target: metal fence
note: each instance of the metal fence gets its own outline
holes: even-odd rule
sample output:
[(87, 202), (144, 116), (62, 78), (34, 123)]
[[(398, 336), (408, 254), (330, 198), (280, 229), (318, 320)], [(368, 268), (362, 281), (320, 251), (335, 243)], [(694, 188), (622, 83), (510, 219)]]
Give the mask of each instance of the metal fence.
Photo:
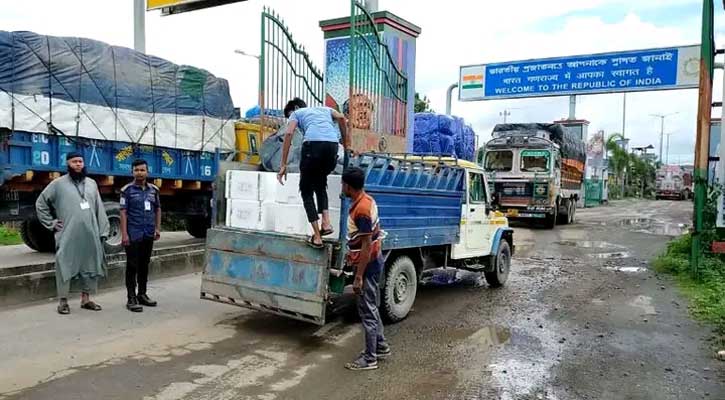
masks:
[(350, 45), (350, 93), (347, 107), (343, 106), (343, 111), (347, 112), (351, 127), (355, 129), (369, 130), (378, 134), (406, 136), (407, 115), (408, 79), (398, 66), (378, 31), (377, 25), (371, 15), (365, 8), (364, 4), (357, 0), (351, 0)]
[(325, 91), (323, 73), (313, 64), (304, 48), (294, 40), (287, 26), (273, 10), (264, 7), (261, 19), (261, 47), (260, 60), (259, 103), (262, 116), (283, 116), (282, 111), (285, 105), (290, 99), (298, 97), (304, 100), (308, 106), (319, 106), (323, 104)]

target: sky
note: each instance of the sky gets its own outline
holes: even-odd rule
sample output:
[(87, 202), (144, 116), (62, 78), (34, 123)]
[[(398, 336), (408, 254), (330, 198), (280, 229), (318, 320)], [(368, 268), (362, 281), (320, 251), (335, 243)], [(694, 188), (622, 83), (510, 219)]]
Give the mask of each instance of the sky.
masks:
[[(537, 0), (497, 1), (449, 0), (445, 2), (410, 0), (379, 0), (379, 9), (389, 11), (421, 27), (423, 31), (417, 41), (416, 90), (429, 98), (434, 111), (444, 112), (446, 88), (458, 80), (459, 66), (464, 65), (659, 47), (700, 44), (701, 0)], [(324, 42), (319, 20), (349, 16), (349, 0), (290, 1), (286, 0), (249, 0), (243, 2), (182, 14), (163, 16), (157, 11), (146, 12), (146, 52), (175, 62), (203, 68), (229, 81), (235, 106), (245, 110), (256, 104), (258, 92), (258, 65), (256, 59), (235, 54), (235, 48), (251, 54), (260, 54), (260, 14), (263, 6), (271, 7), (281, 16), (298, 42), (303, 43), (315, 63), (323, 70)], [(27, 30), (49, 35), (85, 37), (133, 48), (133, 0), (1, 0), (0, 30)], [(632, 146), (659, 146), (660, 120), (650, 115), (676, 113), (665, 120), (665, 132), (670, 134), (669, 162), (692, 163), (694, 149), (697, 101), (697, 90), (628, 93), (624, 131)], [(509, 111), (509, 122), (545, 122), (567, 117), (569, 100), (566, 96), (530, 99), (463, 102), (453, 101), (452, 112), (472, 125), (482, 143), (489, 139), (492, 126), (503, 121), (502, 112)], [(608, 135), (623, 130), (622, 94), (577, 96), (577, 117), (590, 121), (589, 134), (602, 130)], [(716, 1), (716, 42), (722, 46), (725, 36), (725, 16), (721, 2)], [(722, 72), (716, 72), (714, 100), (722, 99)], [(720, 117), (720, 109), (715, 109), (712, 117)]]

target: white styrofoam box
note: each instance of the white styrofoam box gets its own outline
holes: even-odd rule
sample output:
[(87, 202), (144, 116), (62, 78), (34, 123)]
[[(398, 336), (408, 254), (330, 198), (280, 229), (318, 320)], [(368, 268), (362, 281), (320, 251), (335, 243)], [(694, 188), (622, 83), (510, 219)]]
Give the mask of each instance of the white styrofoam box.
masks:
[(325, 237), (326, 238), (334, 239), (338, 239), (340, 235), (339, 236), (340, 226), (340, 212), (341, 212), (339, 208), (330, 208), (329, 213), (330, 211), (330, 218), (331, 224), (336, 233)]
[(227, 199), (244, 200), (259, 200), (259, 171), (227, 170), (225, 194)]
[(259, 229), (265, 231), (272, 232), (276, 231), (275, 225), (276, 227), (275, 217), (279, 204), (272, 202), (262, 202), (261, 209), (261, 215)]
[(277, 172), (258, 172), (259, 176), (259, 198), (260, 202), (264, 203), (269, 202), (274, 202), (276, 197), (277, 190), (283, 186), (278, 183), (277, 177)]
[(227, 201), (227, 214), (226, 225), (234, 228), (251, 229), (256, 230), (260, 228), (260, 214), (261, 210), (260, 203), (255, 200), (243, 200), (231, 199)]
[(274, 213), (275, 223), (275, 231), (279, 233), (298, 235), (311, 235), (312, 231), (306, 216), (304, 208), (301, 204), (284, 204), (276, 203)]
[(274, 201), (281, 204), (302, 205), (302, 200), (299, 191), (300, 173), (287, 173), (287, 179), (283, 185), (277, 185), (275, 193)]
[(327, 187), (328, 201), (330, 209), (339, 209), (341, 206), (341, 200), (340, 196), (342, 191), (342, 186), (341, 175), (329, 175), (327, 181)]

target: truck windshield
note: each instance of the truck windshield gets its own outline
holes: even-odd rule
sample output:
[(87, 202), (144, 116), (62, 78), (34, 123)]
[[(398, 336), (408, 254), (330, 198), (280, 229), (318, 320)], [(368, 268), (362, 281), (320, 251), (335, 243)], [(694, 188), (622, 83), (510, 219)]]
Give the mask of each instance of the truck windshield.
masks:
[(488, 171), (509, 171), (512, 169), (513, 159), (513, 153), (510, 151), (492, 151), (486, 153), (486, 157), (485, 168)]
[(521, 154), (521, 172), (549, 172), (549, 166), (550, 152), (546, 150), (524, 150)]

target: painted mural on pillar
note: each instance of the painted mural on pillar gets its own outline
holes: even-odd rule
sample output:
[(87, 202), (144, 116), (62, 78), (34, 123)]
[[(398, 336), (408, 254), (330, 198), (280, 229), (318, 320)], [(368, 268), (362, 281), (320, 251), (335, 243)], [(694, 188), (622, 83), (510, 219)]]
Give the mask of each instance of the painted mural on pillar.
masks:
[[(408, 151), (408, 137), (413, 121), (405, 116), (412, 115), (412, 90), (408, 90), (407, 103), (394, 98), (383, 81), (382, 72), (371, 62), (358, 62), (355, 68), (355, 82), (363, 82), (364, 90), (350, 92), (350, 60), (351, 42), (349, 37), (339, 37), (326, 40), (325, 105), (346, 114), (350, 121), (352, 129), (353, 147), (356, 151), (367, 151), (401, 153)], [(414, 46), (401, 35), (381, 34), (398, 68), (410, 78), (414, 73)]]

